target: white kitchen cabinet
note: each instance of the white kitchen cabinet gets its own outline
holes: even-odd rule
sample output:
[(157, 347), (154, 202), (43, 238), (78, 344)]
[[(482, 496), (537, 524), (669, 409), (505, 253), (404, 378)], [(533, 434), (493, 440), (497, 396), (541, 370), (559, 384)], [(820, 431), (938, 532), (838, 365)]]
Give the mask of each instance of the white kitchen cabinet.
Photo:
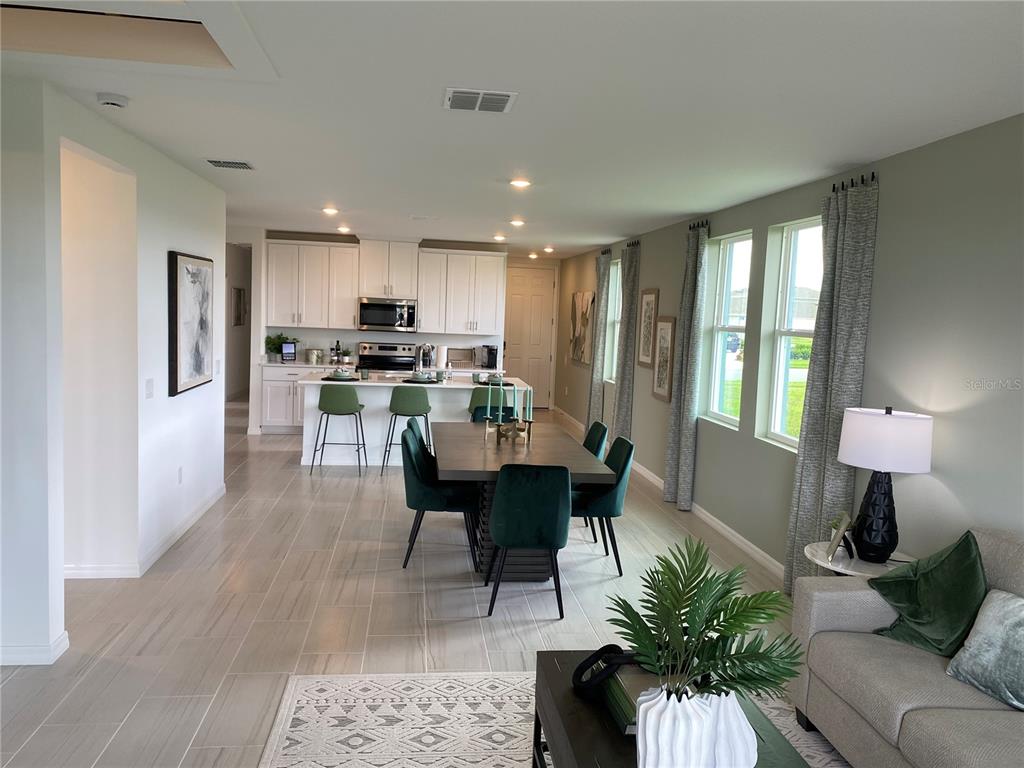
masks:
[(389, 241), (360, 240), (359, 267), (359, 296), (379, 298), (388, 296), (389, 274), (388, 270), (389, 258)]
[(446, 302), (445, 329), (450, 333), (471, 333), (474, 308), (474, 284), (476, 260), (475, 255), (451, 253), (447, 255)]
[(495, 335), (502, 333), (504, 324), (505, 262), (503, 258), (484, 256), (477, 256), (475, 262), (474, 289), (474, 308), (472, 321), (472, 331), (476, 333)]
[(264, 380), (262, 390), (262, 412), (261, 425), (274, 427), (291, 426), (295, 425), (295, 407), (293, 402), (296, 385), (288, 381), (270, 381)]
[(267, 325), (277, 327), (295, 327), (298, 323), (298, 298), (299, 246), (295, 245), (271, 243), (267, 246)]
[(359, 274), (360, 250), (359, 246), (331, 246), (329, 254), (328, 322), (326, 327), (333, 329), (353, 329), (357, 327), (357, 318), (359, 290)]
[(418, 291), (418, 243), (390, 241), (389, 246), (388, 271), (388, 297), (402, 299), (416, 299)]
[(328, 328), (329, 296), (329, 247), (321, 245), (303, 245), (299, 247), (298, 270), (298, 327)]
[(443, 253), (425, 251), (419, 254), (418, 275), (417, 323), (419, 332), (429, 332), (444, 333), (446, 328), (447, 262), (447, 254)]

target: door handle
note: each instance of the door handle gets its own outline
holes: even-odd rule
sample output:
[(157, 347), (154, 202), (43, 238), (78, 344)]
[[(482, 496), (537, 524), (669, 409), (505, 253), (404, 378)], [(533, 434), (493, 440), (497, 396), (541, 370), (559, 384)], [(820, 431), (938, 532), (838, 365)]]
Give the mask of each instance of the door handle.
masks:
[(296, 313), (293, 312), (291, 315), (292, 322), (295, 323), (296, 321)]

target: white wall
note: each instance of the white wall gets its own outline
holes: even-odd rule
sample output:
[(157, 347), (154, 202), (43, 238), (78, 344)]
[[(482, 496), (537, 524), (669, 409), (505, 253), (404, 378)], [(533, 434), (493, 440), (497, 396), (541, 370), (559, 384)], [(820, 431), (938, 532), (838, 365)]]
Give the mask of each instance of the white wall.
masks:
[(63, 302), (65, 573), (86, 576), (132, 576), (138, 572), (138, 398), (137, 279), (136, 182), (134, 175), (72, 144), (60, 148), (61, 265)]
[(244, 289), (247, 304), (251, 305), (252, 298), (251, 285), (251, 247), (229, 243), (226, 248), (225, 311), (225, 359), (224, 366), (226, 399), (230, 401), (245, 396), (249, 389), (249, 373), (251, 330), (251, 318), (247, 312), (244, 325), (233, 326), (233, 316), (232, 293), (234, 288)]

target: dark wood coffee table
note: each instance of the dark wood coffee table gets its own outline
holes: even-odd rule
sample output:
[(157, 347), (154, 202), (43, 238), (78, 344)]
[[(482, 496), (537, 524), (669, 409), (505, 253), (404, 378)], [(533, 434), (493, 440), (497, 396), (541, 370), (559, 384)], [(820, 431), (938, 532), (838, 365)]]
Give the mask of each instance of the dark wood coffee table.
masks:
[[(545, 768), (544, 751), (548, 752), (555, 768), (636, 768), (636, 737), (623, 735), (602, 703), (579, 698), (572, 690), (571, 678), (574, 668), (593, 651), (546, 651), (537, 653), (533, 768)], [(758, 755), (757, 768), (807, 768), (807, 764), (785, 738), (753, 703), (741, 698), (741, 704), (758, 738)]]

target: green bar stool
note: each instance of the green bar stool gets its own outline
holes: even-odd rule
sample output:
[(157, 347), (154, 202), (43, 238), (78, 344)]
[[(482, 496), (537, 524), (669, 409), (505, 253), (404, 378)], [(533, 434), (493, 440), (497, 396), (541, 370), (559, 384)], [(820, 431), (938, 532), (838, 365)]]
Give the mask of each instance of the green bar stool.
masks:
[(634, 443), (622, 437), (618, 437), (612, 444), (604, 463), (615, 472), (616, 478), (614, 485), (594, 485), (584, 486), (572, 492), (572, 516), (589, 518), (592, 530), (595, 519), (599, 522), (606, 556), (608, 555), (608, 543), (610, 539), (619, 576), (623, 575), (612, 519), (622, 516), (629, 477), (634, 455)]
[(468, 409), (472, 421), (482, 421), (488, 414), (488, 401), (490, 397), (490, 410), (496, 415), (498, 406), (507, 407), (508, 403), (505, 388), (481, 386), (472, 391)]
[[(359, 401), (357, 392), (353, 386), (340, 384), (326, 384), (321, 386), (318, 406), (320, 414), (310, 467), (311, 476), (316, 458), (316, 453), (320, 452), (320, 467), (322, 464), (326, 445), (354, 445), (356, 448), (358, 473), (361, 477), (362, 461), (368, 466), (365, 436), (361, 415), (364, 407)], [(355, 442), (328, 442), (329, 421), (332, 416), (352, 416), (355, 429)], [(322, 428), (323, 442), (320, 442)]]
[(389, 406), (391, 416), (386, 438), (381, 469), (382, 477), (390, 456), (392, 445), (397, 444), (393, 442), (396, 423), (398, 417), (422, 417), (424, 421), (424, 427), (427, 445), (430, 446), (432, 442), (430, 434), (429, 413), (431, 409), (426, 388), (415, 386), (395, 386), (392, 391)]
[(557, 557), (558, 551), (566, 546), (571, 512), (571, 484), (569, 471), (567, 467), (507, 464), (499, 470), (489, 520), (489, 530), (494, 546), (485, 582), (485, 587), (489, 582), (497, 560), (497, 571), (487, 616), (492, 615), (505, 564), (507, 554), (510, 549), (543, 549), (548, 551), (553, 576), (560, 619), (564, 618), (564, 613)]

